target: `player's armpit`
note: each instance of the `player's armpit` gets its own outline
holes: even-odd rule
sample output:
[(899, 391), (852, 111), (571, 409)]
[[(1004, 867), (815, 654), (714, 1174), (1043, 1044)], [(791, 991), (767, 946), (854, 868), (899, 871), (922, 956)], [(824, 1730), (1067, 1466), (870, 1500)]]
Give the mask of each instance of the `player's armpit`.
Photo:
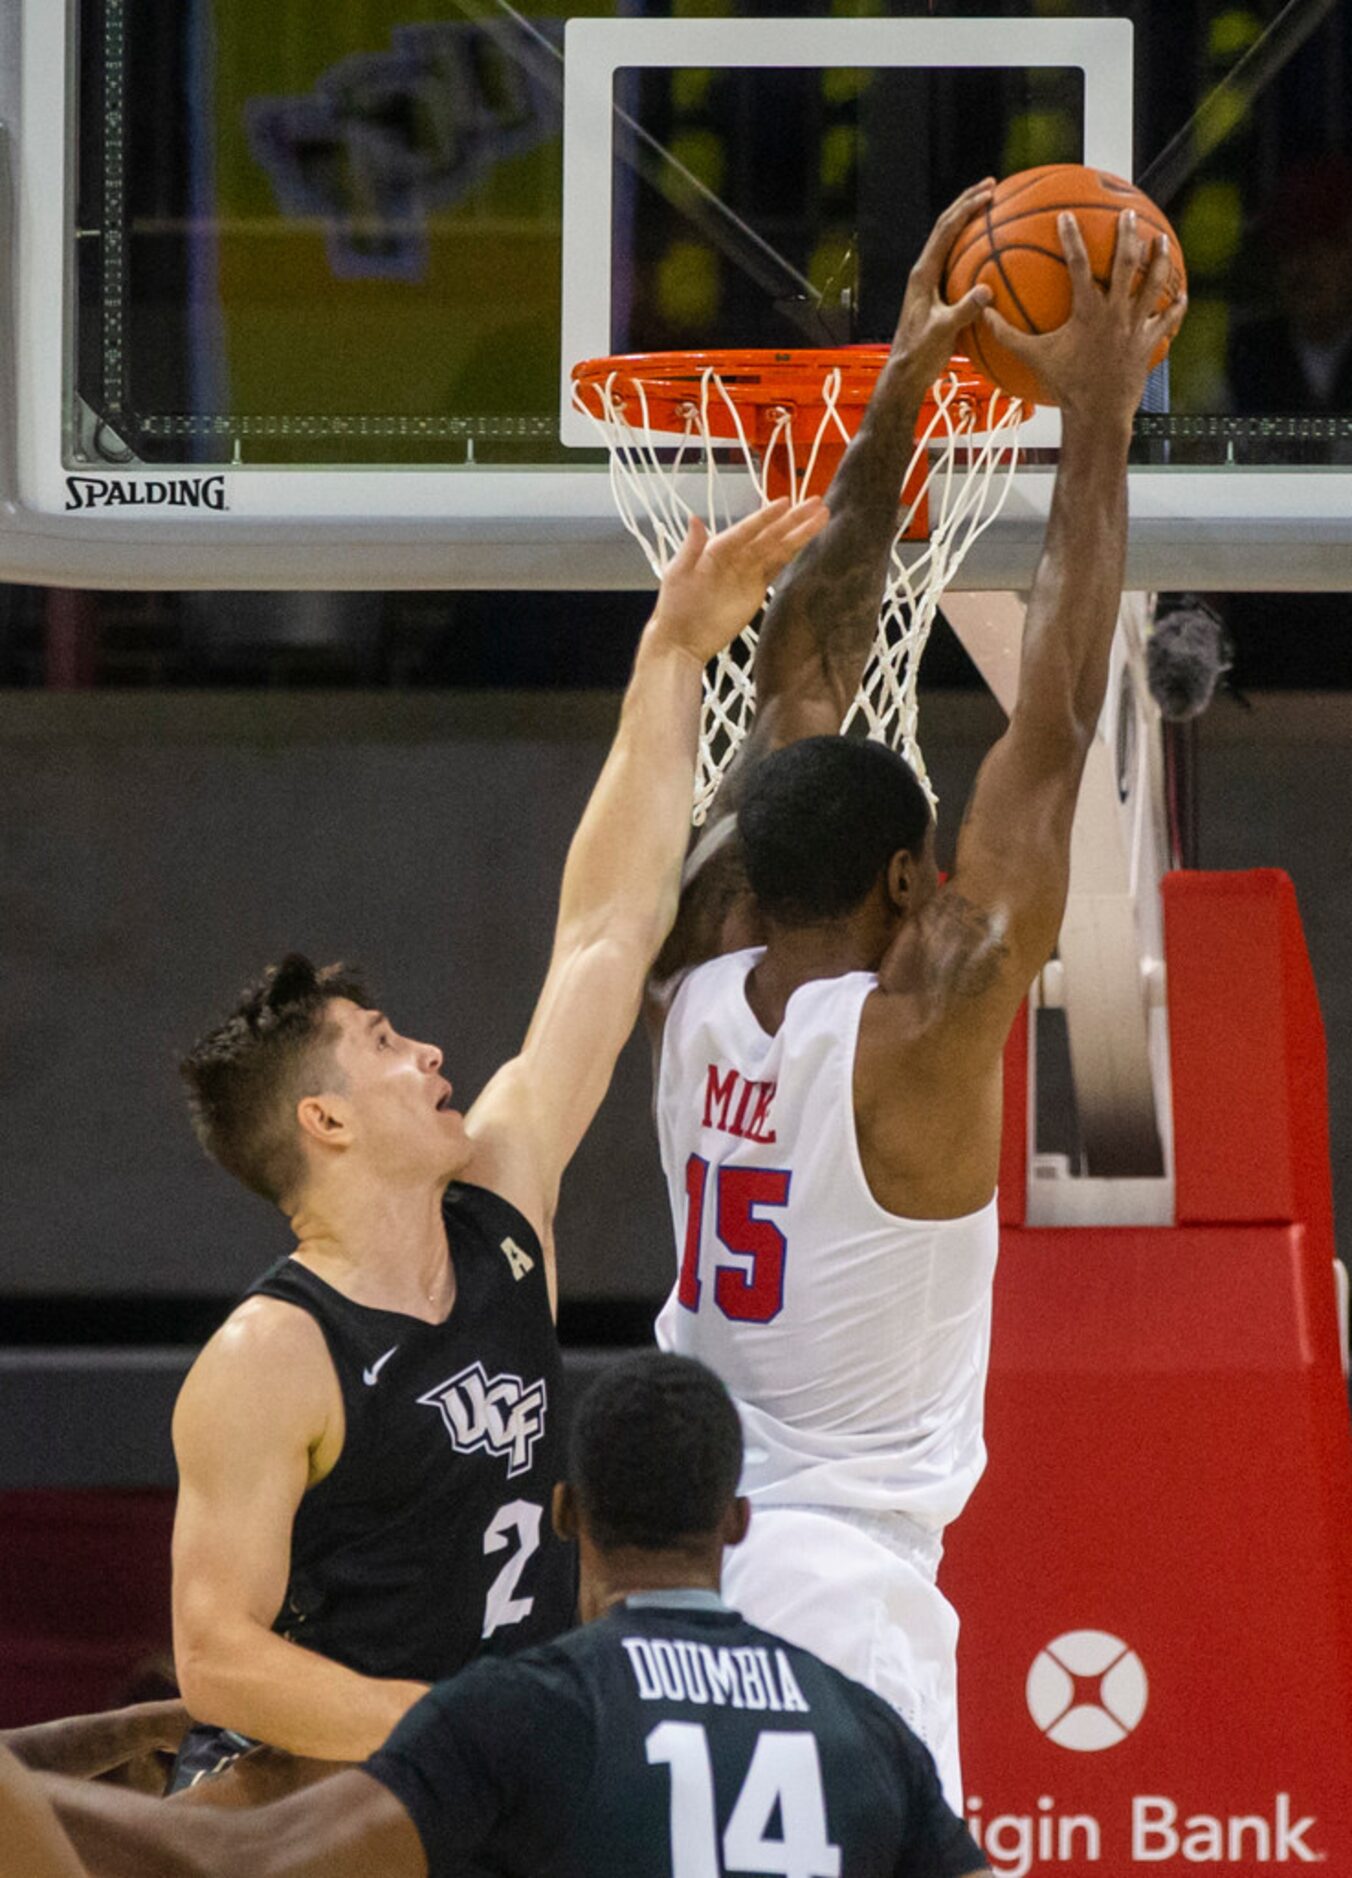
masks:
[(943, 892), (967, 912), (967, 926), (975, 941), (978, 923), (985, 923), (990, 945), (974, 947), (974, 956), (989, 955), (1010, 1018), (1057, 942), (1069, 885), (1071, 832), (1089, 738), (1065, 733), (1035, 739), (1025, 726), (1012, 726), (987, 757), (978, 776), (959, 837), (953, 873)]
[(575, 945), (557, 947), (521, 1053), (502, 1067), (474, 1103), (466, 1122), (474, 1153), (464, 1177), (501, 1195), (522, 1213), (538, 1233), (548, 1261), (551, 1297), (554, 1293), (552, 1222), (562, 1175), (605, 1096), (618, 1057), (639, 1014), (649, 955), (638, 939), (619, 926)]

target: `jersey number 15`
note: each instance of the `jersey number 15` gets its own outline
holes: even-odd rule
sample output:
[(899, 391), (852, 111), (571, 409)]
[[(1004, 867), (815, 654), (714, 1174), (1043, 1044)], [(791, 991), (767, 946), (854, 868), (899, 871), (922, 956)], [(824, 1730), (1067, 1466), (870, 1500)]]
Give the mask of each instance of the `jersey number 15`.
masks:
[[(728, 1318), (739, 1322), (770, 1323), (783, 1307), (787, 1241), (780, 1227), (760, 1211), (787, 1206), (792, 1175), (786, 1170), (726, 1165), (716, 1167), (712, 1205), (713, 1221), (718, 1244), (740, 1262), (714, 1264), (713, 1297), (718, 1309)], [(701, 1155), (691, 1154), (686, 1166), (687, 1222), (677, 1296), (681, 1306), (695, 1313), (700, 1309), (703, 1287), (700, 1271), (710, 1165)]]

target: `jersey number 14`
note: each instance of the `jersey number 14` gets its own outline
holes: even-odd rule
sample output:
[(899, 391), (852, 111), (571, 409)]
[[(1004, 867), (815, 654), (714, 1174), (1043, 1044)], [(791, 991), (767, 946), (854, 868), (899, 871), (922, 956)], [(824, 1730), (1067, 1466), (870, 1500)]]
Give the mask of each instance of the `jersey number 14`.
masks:
[(769, 1323), (783, 1307), (787, 1241), (781, 1228), (763, 1212), (787, 1206), (792, 1175), (786, 1170), (730, 1165), (716, 1167), (711, 1208), (706, 1208), (710, 1183), (710, 1165), (701, 1155), (691, 1154), (686, 1167), (687, 1222), (677, 1296), (680, 1305), (693, 1312), (699, 1311), (704, 1287), (700, 1272), (706, 1210), (711, 1210), (718, 1245), (740, 1261), (715, 1263), (712, 1288), (715, 1305), (727, 1318), (740, 1322)]
[[(673, 1878), (721, 1878), (722, 1873), (775, 1874), (780, 1878), (842, 1878), (841, 1848), (830, 1843), (817, 1742), (811, 1733), (762, 1731), (722, 1838), (720, 1863), (713, 1770), (706, 1730), (698, 1724), (668, 1720), (651, 1731), (644, 1742), (649, 1765), (666, 1764), (671, 1770), (670, 1837)], [(778, 1818), (778, 1837), (769, 1837), (772, 1820)]]

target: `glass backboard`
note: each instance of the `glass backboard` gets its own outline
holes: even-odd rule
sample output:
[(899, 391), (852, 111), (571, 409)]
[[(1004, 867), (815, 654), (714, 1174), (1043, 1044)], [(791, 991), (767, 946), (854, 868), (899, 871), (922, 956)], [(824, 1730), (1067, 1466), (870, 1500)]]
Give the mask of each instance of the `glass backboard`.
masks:
[[(1352, 576), (1352, 176), (1343, 152), (1352, 98), (1352, 1), (1150, 1), (1120, 9), (1038, 0), (1000, 6), (836, 4), (828, 18), (780, 3), (771, 15), (710, 0), (524, 11), (494, 0), (0, 0), (0, 105), (9, 138), (9, 372), (0, 575), (73, 584), (303, 586), (644, 586), (648, 569), (612, 512), (604, 454), (566, 394), (571, 363), (607, 351), (712, 345), (812, 345), (886, 339), (909, 265), (937, 209), (975, 176), (1076, 159), (1133, 176), (1159, 198), (1180, 231), (1193, 285), (1189, 322), (1136, 427), (1132, 583), (1161, 586), (1344, 586)], [(963, 569), (972, 586), (1026, 585), (1047, 509), (1057, 426), (1041, 417), (1006, 512)]]

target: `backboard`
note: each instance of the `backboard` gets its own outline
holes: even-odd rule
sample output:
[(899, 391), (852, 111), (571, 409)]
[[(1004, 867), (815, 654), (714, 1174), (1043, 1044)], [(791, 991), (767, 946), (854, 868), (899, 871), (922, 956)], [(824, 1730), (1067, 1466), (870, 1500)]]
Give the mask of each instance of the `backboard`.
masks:
[[(612, 512), (603, 453), (566, 396), (568, 367), (595, 353), (708, 344), (785, 346), (886, 339), (910, 262), (937, 210), (972, 178), (1054, 159), (1091, 161), (1156, 187), (1180, 230), (1193, 276), (1193, 310), (1174, 359), (1172, 412), (1162, 383), (1137, 429), (1132, 586), (1343, 586), (1352, 572), (1352, 377), (1328, 317), (1291, 341), (1288, 380), (1271, 371), (1303, 264), (1273, 260), (1273, 205), (1336, 274), (1352, 236), (1290, 153), (1283, 88), (1300, 81), (1302, 138), (1310, 157), (1329, 162), (1349, 77), (1348, 0), (1311, 2), (1306, 33), (1264, 35), (1263, 7), (1216, 17), (1152, 0), (1126, 21), (1092, 5), (910, 6), (887, 18), (848, 0), (825, 18), (781, 6), (771, 18), (714, 4), (563, 9), (422, 0), (63, 0), (0, 0), (0, 114), (9, 131), (0, 574), (10, 579), (121, 586), (645, 586), (649, 572)], [(1041, 417), (1005, 513), (964, 567), (962, 584), (999, 590), (1028, 584), (1047, 509), (1057, 426)]]

